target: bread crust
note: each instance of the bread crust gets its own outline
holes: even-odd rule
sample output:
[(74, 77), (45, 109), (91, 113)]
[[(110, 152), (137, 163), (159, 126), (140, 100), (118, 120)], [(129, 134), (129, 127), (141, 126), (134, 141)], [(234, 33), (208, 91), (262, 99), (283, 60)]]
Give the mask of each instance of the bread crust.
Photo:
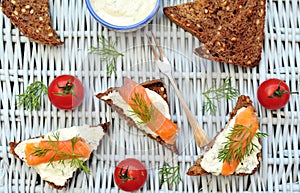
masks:
[[(206, 175), (210, 174), (210, 173), (204, 170), (201, 166), (201, 162), (205, 153), (210, 150), (213, 146), (217, 137), (224, 129), (221, 129), (216, 135), (211, 142), (207, 145), (205, 150), (202, 154), (196, 161), (193, 166), (188, 169), (187, 174), (188, 175), (193, 176), (202, 175)], [(240, 108), (245, 107), (252, 106), (252, 102), (249, 96), (242, 95), (240, 97), (239, 95), (236, 105), (233, 110), (229, 113), (230, 117), (229, 121), (235, 116), (237, 112)], [(240, 176), (250, 175), (255, 173), (258, 169), (260, 164), (261, 158), (261, 152), (257, 154), (257, 158), (259, 162), (259, 163), (250, 174), (242, 173), (238, 173), (240, 174), (233, 173), (233, 175)]]
[[(16, 155), (15, 149), (20, 142), (21, 144), (21, 141), (17, 142), (9, 142), (10, 152), (13, 156), (21, 160), (22, 161), (17, 154)], [(52, 187), (56, 189), (60, 190), (64, 188), (66, 188), (66, 186), (67, 186), (69, 182), (72, 178), (69, 178), (65, 183), (63, 186), (59, 186), (51, 182), (45, 180), (45, 182), (46, 182)], [(106, 122), (106, 123), (95, 125), (97, 126), (90, 126), (92, 127), (101, 126), (103, 129), (104, 133), (107, 133), (108, 129), (110, 125), (110, 122)], [(41, 138), (44, 136), (37, 136), (39, 137), (29, 138), (32, 139), (37, 138)]]
[[(127, 121), (127, 126), (132, 126), (138, 129), (140, 128), (138, 126), (131, 117), (126, 116), (123, 109), (114, 104), (112, 100), (103, 100), (102, 97), (105, 96), (114, 91), (118, 91), (118, 87), (112, 87), (102, 93), (97, 93), (96, 97), (108, 104), (112, 109), (118, 113), (121, 118)], [(166, 88), (164, 84), (161, 80), (151, 80), (140, 84), (142, 85), (142, 86), (156, 92), (157, 93), (168, 103)], [(156, 140), (157, 142), (171, 150), (173, 152), (177, 154), (179, 153), (176, 144), (169, 144), (167, 143), (161, 138), (159, 136), (155, 137), (143, 131), (146, 135), (152, 139)]]
[(30, 38), (30, 40), (46, 45), (53, 46), (58, 46), (64, 44), (58, 37), (55, 31), (52, 27), (52, 23), (50, 17), (48, 0), (41, 0), (37, 1), (31, 0), (2, 0), (2, 11), (10, 20), (14, 25), (18, 27), (21, 32), (26, 36)]

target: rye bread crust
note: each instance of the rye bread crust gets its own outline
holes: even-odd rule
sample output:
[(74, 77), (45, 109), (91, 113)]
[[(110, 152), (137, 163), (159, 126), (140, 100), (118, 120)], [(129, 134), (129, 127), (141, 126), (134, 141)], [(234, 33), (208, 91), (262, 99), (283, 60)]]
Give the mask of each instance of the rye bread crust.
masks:
[[(217, 137), (224, 129), (221, 129), (216, 135), (213, 139), (207, 146), (205, 150), (202, 154), (196, 161), (193, 166), (188, 169), (187, 174), (187, 175), (194, 176), (202, 175), (206, 175), (210, 174), (210, 173), (204, 170), (201, 166), (201, 162), (204, 154), (211, 149), (214, 144)], [(252, 106), (252, 102), (250, 98), (248, 96), (242, 95), (240, 96), (239, 96), (235, 107), (234, 108), (229, 114), (230, 116), (230, 120), (235, 116), (237, 112), (240, 108), (245, 107)], [(261, 152), (257, 154), (257, 158), (259, 162), (259, 163), (250, 174), (242, 173), (237, 174), (235, 173), (232, 175), (241, 176), (250, 175), (255, 173), (258, 169), (260, 164), (261, 158)]]
[(31, 40), (45, 45), (54, 46), (58, 46), (64, 44), (58, 37), (57, 33), (52, 27), (52, 23), (50, 18), (49, 5), (48, 0), (2, 0), (2, 12), (10, 19), (11, 23), (18, 27), (21, 32)]
[[(15, 157), (21, 160), (22, 161), (17, 154), (16, 155), (15, 149), (19, 143), (21, 143), (21, 141), (19, 142), (10, 142), (9, 145), (10, 149), (10, 153)], [(66, 188), (66, 186), (67, 186), (69, 182), (72, 178), (69, 178), (65, 183), (63, 186), (59, 186), (51, 182), (45, 180), (45, 182), (46, 182), (52, 187), (56, 189), (60, 190), (64, 188)], [(108, 122), (101, 124), (95, 126), (100, 126), (103, 128), (104, 133), (107, 133), (108, 129), (110, 125), (110, 122)], [(37, 136), (39, 137), (30, 138), (32, 139), (36, 138), (40, 138), (44, 136)], [(94, 126), (90, 126), (93, 127), (94, 127)]]
[[(97, 93), (96, 97), (108, 104), (112, 109), (118, 113), (121, 118), (127, 121), (127, 126), (132, 126), (138, 129), (140, 128), (138, 126), (131, 117), (126, 116), (123, 109), (114, 104), (112, 100), (103, 100), (102, 97), (107, 95), (112, 92), (117, 91), (118, 91), (118, 87), (112, 87), (102, 93)], [(151, 80), (140, 84), (142, 85), (142, 86), (158, 93), (169, 105), (167, 97), (166, 88), (164, 84), (161, 80)], [(173, 152), (177, 154), (179, 153), (176, 144), (169, 144), (167, 143), (161, 138), (159, 136), (155, 137), (143, 131), (146, 135), (152, 139), (156, 140), (157, 142), (171, 150)]]

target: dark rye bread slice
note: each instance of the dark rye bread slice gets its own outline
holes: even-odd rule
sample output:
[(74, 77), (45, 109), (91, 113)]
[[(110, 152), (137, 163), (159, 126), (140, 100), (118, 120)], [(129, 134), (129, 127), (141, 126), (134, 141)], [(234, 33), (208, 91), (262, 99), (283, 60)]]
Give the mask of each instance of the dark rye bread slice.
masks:
[(193, 51), (198, 56), (215, 61), (228, 63), (240, 66), (249, 67), (255, 67), (260, 63), (264, 37), (264, 31), (266, 8), (266, 4), (265, 0), (252, 0), (247, 2), (247, 3), (237, 17), (227, 24), (222, 26), (220, 30), (218, 29), (214, 37), (203, 45)]
[(204, 43), (210, 40), (216, 35), (217, 29), (221, 29), (224, 24), (228, 23), (237, 16), (244, 6), (247, 0), (197, 0), (194, 2), (190, 2), (177, 5), (173, 6), (168, 6), (163, 8), (164, 14), (173, 22), (196, 37), (202, 42)]
[(58, 46), (64, 43), (59, 39), (57, 34), (53, 28), (50, 17), (48, 0), (2, 0), (2, 11), (10, 20), (14, 25), (18, 27), (21, 32), (26, 36), (30, 38), (30, 40), (43, 44), (51, 46)]
[[(188, 169), (187, 174), (188, 175), (193, 176), (202, 175), (206, 175), (210, 174), (210, 173), (204, 170), (201, 166), (201, 162), (203, 157), (206, 152), (210, 150), (213, 146), (217, 137), (224, 129), (221, 129), (213, 139), (207, 146), (205, 150), (202, 154), (196, 161), (193, 166)], [(229, 121), (228, 122), (236, 115), (237, 111), (243, 107), (245, 107), (252, 106), (252, 102), (250, 98), (248, 96), (242, 95), (238, 97), (238, 99), (236, 105), (232, 111), (232, 112), (229, 113), (230, 117)], [(238, 174), (234, 173), (233, 175), (243, 176), (245, 175), (249, 175), (253, 174), (258, 170), (259, 164), (258, 164), (255, 169), (250, 173), (252, 174), (246, 174), (240, 173)], [(260, 164), (261, 158), (261, 152), (257, 154), (257, 158)]]
[[(21, 143), (21, 141), (19, 142), (10, 142), (9, 145), (10, 149), (10, 153), (16, 157), (17, 158), (21, 160), (17, 154), (15, 153), (15, 149), (19, 143)], [(52, 187), (56, 189), (60, 190), (67, 187), (68, 184), (71, 179), (72, 178), (68, 179), (65, 183), (64, 186), (59, 186), (54, 184), (54, 183), (47, 181), (46, 182)], [(95, 126), (101, 126), (103, 128), (103, 132), (106, 133), (107, 133), (108, 129), (110, 125), (110, 122), (105, 122), (107, 123), (100, 124)], [(40, 138), (44, 136), (37, 136), (39, 137), (34, 137), (36, 138)], [(91, 127), (93, 127), (92, 125)], [(33, 139), (32, 137), (31, 139)]]
[[(108, 104), (111, 108), (119, 114), (121, 118), (127, 121), (128, 126), (133, 126), (138, 129), (139, 129), (139, 127), (134, 121), (131, 117), (129, 117), (124, 114), (124, 110), (118, 106), (114, 104), (112, 100), (105, 100), (101, 98), (105, 96), (106, 96), (110, 93), (116, 91), (118, 91), (118, 87), (114, 87), (110, 88), (106, 91), (102, 93), (97, 93), (96, 97)], [(152, 80), (139, 84), (144, 87), (156, 92), (157, 93), (168, 103), (168, 102), (165, 84), (160, 80)], [(173, 152), (177, 154), (179, 153), (176, 144), (169, 144), (167, 143), (161, 138), (159, 136), (155, 137), (143, 131), (147, 136), (155, 140), (162, 145), (163, 145), (169, 149)]]

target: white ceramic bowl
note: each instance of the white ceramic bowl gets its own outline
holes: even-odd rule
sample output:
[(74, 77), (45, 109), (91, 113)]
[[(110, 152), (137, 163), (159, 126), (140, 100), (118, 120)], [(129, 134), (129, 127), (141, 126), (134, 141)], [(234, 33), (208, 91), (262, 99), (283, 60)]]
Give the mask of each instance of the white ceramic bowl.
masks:
[[(101, 9), (105, 11), (102, 11), (102, 13), (98, 13), (101, 11), (96, 7), (95, 8), (96, 4), (95, 1), (101, 2), (101, 0), (85, 0), (86, 4), (87, 7), (90, 13), (94, 18), (97, 21), (104, 26), (116, 31), (124, 32), (133, 31), (139, 29), (143, 27), (151, 21), (156, 14), (159, 9), (160, 5), (160, 0), (152, 0), (155, 2), (153, 2), (151, 10), (147, 9), (146, 11), (142, 11), (142, 13), (137, 13), (141, 10), (137, 9), (133, 11), (128, 9), (131, 6), (127, 4), (134, 1), (128, 1), (124, 0), (125, 5), (124, 8), (127, 11), (132, 12), (134, 14), (132, 17), (132, 22), (127, 22), (123, 19), (125, 19), (126, 18), (122, 16), (123, 10), (123, 6), (121, 6), (117, 7), (118, 11), (117, 13), (120, 14), (116, 17), (115, 15), (112, 19), (108, 18), (103, 18), (106, 16), (105, 15), (101, 17), (100, 15), (105, 13), (106, 15), (106, 9), (104, 7), (108, 4), (101, 4)], [(143, 4), (147, 2), (149, 0), (136, 0), (138, 3)], [(144, 15), (134, 21), (133, 21), (137, 16), (135, 15), (141, 14), (147, 14), (148, 15)], [(124, 20), (124, 24), (124, 26), (122, 22)], [(143, 5), (144, 9), (146, 6)]]

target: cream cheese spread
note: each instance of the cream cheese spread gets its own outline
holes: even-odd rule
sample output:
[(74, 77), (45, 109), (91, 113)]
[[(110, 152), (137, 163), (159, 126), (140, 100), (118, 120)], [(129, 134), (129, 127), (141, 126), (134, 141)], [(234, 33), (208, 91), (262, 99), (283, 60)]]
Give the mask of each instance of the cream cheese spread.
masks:
[[(54, 141), (53, 134), (55, 133), (59, 133), (59, 140), (67, 140), (71, 139), (76, 136), (83, 138), (90, 147), (92, 151), (97, 149), (99, 142), (104, 135), (103, 129), (101, 126), (91, 127), (86, 125), (84, 126), (74, 126), (69, 128), (59, 129), (57, 131), (48, 133), (43, 137), (36, 138), (25, 140), (18, 144), (15, 149), (15, 153), (19, 156), (20, 159), (26, 162), (25, 149), (27, 143), (37, 143), (42, 140), (47, 140), (50, 136)], [(55, 161), (51, 164), (47, 163), (37, 164), (39, 165), (32, 166), (37, 172), (41, 177), (42, 179), (53, 183), (58, 186), (64, 186), (67, 180), (72, 177), (77, 168), (71, 167), (68, 160), (65, 160), (65, 163), (59, 163), (59, 161)], [(86, 158), (81, 160), (87, 160)]]
[[(136, 116), (131, 114), (132, 109), (129, 104), (125, 102), (125, 101), (117, 91), (113, 91), (106, 96), (104, 96), (100, 99), (105, 100), (109, 100), (109, 99), (113, 101), (113, 104), (123, 109), (125, 115), (133, 119), (133, 120), (139, 127), (139, 129), (144, 130), (147, 134), (151, 134), (153, 137), (157, 137), (157, 134), (144, 124), (141, 125), (137, 124), (143, 121), (140, 118)], [(153, 105), (167, 118), (170, 119), (170, 116), (169, 107), (166, 101), (158, 94), (156, 92), (146, 88), (146, 92)]]
[(108, 23), (119, 26), (126, 26), (135, 24), (147, 18), (155, 7), (156, 3), (156, 0), (130, 0), (132, 1), (124, 0), (91, 0), (91, 4), (96, 13), (98, 14), (100, 18), (101, 18)]
[[(214, 144), (210, 150), (204, 153), (201, 163), (201, 167), (206, 171), (213, 174), (214, 175), (219, 175), (221, 172), (223, 164), (218, 158), (218, 156), (219, 152), (223, 149), (224, 149), (225, 144), (223, 143), (229, 140), (226, 137), (230, 135), (231, 130), (234, 126), (235, 122), (235, 117), (237, 116), (234, 116), (225, 127), (223, 131), (217, 136)], [(245, 157), (244, 158), (239, 164), (235, 172), (236, 174), (243, 173), (250, 174), (256, 168), (259, 163), (257, 156), (261, 149), (261, 145), (256, 137), (255, 136), (252, 140), (252, 142), (259, 148), (254, 148), (254, 150), (249, 156)], [(237, 115), (238, 114), (244, 110), (246, 108), (243, 107), (237, 111)]]

